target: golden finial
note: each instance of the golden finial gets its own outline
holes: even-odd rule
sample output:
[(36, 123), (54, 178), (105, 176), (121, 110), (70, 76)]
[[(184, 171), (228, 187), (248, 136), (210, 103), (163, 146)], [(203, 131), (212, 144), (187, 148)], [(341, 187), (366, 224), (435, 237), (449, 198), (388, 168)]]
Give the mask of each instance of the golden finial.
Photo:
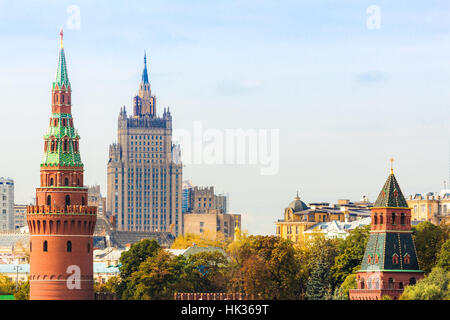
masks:
[(396, 159), (392, 158), (390, 159), (391, 165), (391, 174), (393, 174), (394, 173), (393, 168), (393, 164), (395, 160)]
[(63, 48), (63, 29), (61, 26), (60, 33), (60, 47)]

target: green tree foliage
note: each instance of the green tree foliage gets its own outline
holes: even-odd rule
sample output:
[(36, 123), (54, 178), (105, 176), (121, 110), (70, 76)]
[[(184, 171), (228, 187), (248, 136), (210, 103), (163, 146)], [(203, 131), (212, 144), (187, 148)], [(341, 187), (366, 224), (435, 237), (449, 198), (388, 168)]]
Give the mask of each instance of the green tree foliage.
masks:
[(182, 279), (185, 283), (189, 283), (189, 292), (225, 292), (228, 284), (229, 276), (228, 277), (229, 262), (225, 256), (220, 252), (216, 251), (210, 252), (201, 252), (189, 256), (186, 260), (185, 272), (184, 273)]
[(26, 282), (24, 282), (20, 283), (19, 287), (17, 292), (14, 293), (15, 300), (29, 300), (30, 298), (30, 284), (28, 279)]
[(94, 291), (97, 292), (105, 292), (112, 293), (116, 294), (120, 284), (120, 279), (118, 276), (114, 276), (114, 277), (109, 278), (107, 282), (103, 284), (96, 284), (94, 287)]
[(349, 274), (345, 279), (340, 286), (335, 289), (334, 300), (349, 300), (349, 290), (352, 289), (356, 289), (357, 285), (356, 274)]
[(413, 228), (413, 234), (420, 267), (425, 273), (429, 273), (436, 264), (439, 252), (444, 241), (445, 241), (446, 235), (442, 228), (433, 224), (430, 222), (422, 222)]
[(370, 233), (370, 226), (366, 226), (362, 227), (359, 227), (351, 231), (345, 240), (341, 241), (339, 247), (339, 254), (336, 256), (334, 264), (331, 269), (333, 284), (335, 286), (339, 286), (351, 274), (356, 272), (359, 268), (364, 255), (365, 249)]
[(126, 299), (133, 296), (133, 292), (128, 291), (128, 283), (130, 279), (132, 273), (137, 271), (142, 263), (149, 257), (154, 257), (158, 252), (160, 248), (159, 244), (154, 240), (150, 240), (146, 239), (132, 245), (130, 249), (122, 253), (120, 260), (121, 265), (120, 270), (120, 276), (122, 280), (119, 284), (117, 288), (117, 295), (123, 299)]
[(443, 268), (444, 270), (449, 271), (450, 271), (450, 239), (448, 239), (441, 247), (441, 249), (438, 256), (437, 267)]
[(332, 240), (319, 237), (320, 238), (315, 238), (308, 244), (306, 249), (309, 253), (309, 257), (308, 257), (310, 273), (306, 286), (305, 298), (309, 300), (327, 300), (332, 299), (334, 288), (331, 273), (331, 269), (334, 264), (335, 259), (337, 255), (339, 240)]
[(404, 291), (400, 298), (402, 300), (450, 300), (450, 271), (445, 270), (442, 268), (435, 267), (425, 278), (417, 282), (416, 285), (407, 286)]
[(261, 299), (299, 299), (301, 292), (301, 281), (299, 271), (301, 268), (299, 256), (291, 241), (274, 236), (243, 236), (239, 241), (234, 243), (229, 246), (229, 252), (232, 259), (232, 265), (230, 285), (231, 291), (235, 292), (240, 291), (244, 292), (248, 295)]
[(164, 250), (158, 250), (157, 255), (148, 257), (139, 267), (137, 271), (133, 272), (127, 282), (127, 288), (125, 298), (137, 300), (147, 300), (172, 299), (174, 291), (177, 283), (180, 278), (183, 268), (182, 258), (177, 258)]
[(14, 293), (15, 289), (15, 282), (8, 277), (4, 275), (0, 274), (0, 295), (9, 295)]

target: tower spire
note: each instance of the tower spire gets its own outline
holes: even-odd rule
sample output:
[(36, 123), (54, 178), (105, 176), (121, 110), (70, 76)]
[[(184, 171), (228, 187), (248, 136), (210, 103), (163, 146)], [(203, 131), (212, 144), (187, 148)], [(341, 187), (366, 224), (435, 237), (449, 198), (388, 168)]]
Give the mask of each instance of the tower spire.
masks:
[(63, 46), (63, 29), (61, 26), (60, 33), (60, 47), (62, 50)]
[(148, 80), (147, 63), (146, 53), (144, 50), (144, 67), (142, 75), (142, 83), (147, 84), (148, 84), (149, 81)]
[(396, 159), (392, 158), (390, 159), (391, 165), (391, 174), (394, 174), (393, 168), (393, 164), (395, 160)]

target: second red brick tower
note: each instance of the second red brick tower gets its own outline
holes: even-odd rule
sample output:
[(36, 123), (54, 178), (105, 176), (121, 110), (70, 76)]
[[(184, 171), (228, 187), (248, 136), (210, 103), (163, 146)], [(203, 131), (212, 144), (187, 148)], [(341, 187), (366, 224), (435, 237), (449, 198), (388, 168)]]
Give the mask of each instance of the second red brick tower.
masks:
[(93, 287), (93, 233), (95, 228), (97, 208), (87, 206), (88, 192), (83, 180), (84, 167), (79, 153), (79, 135), (75, 129), (71, 111), (71, 85), (69, 81), (61, 31), (61, 44), (56, 78), (52, 87), (52, 112), (47, 133), (44, 136), (44, 156), (40, 168), (40, 186), (36, 190), (36, 205), (27, 207), (27, 221), (30, 233), (30, 299), (72, 300), (74, 299), (89, 300), (94, 298)]

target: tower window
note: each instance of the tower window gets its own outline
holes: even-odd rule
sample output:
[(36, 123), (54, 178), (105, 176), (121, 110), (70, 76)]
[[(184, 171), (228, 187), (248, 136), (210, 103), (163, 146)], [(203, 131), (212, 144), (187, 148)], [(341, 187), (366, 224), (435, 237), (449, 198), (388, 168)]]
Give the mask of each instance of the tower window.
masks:
[(47, 198), (47, 205), (50, 206), (51, 204), (51, 195), (48, 195)]
[(378, 224), (378, 218), (376, 214), (374, 216), (374, 223), (375, 225)]
[(48, 252), (48, 243), (46, 239), (43, 244), (43, 250), (44, 252)]
[(88, 243), (87, 246), (87, 252), (90, 253), (90, 243)]
[(69, 241), (67, 241), (67, 252), (72, 252), (72, 243), (69, 239)]
[(70, 205), (70, 195), (66, 195), (65, 200), (65, 205), (68, 206)]
[(50, 178), (50, 186), (53, 186), (54, 184), (54, 179), (52, 178)]
[(392, 225), (395, 225), (395, 221), (396, 217), (395, 213), (392, 213)]
[(401, 225), (403, 225), (405, 224), (405, 213), (401, 213), (401, 223), (400, 221)]
[(393, 278), (389, 278), (388, 283), (389, 290), (390, 289), (394, 289), (394, 282)]
[(64, 185), (67, 186), (69, 185), (69, 180), (70, 179), (66, 178), (64, 180)]

